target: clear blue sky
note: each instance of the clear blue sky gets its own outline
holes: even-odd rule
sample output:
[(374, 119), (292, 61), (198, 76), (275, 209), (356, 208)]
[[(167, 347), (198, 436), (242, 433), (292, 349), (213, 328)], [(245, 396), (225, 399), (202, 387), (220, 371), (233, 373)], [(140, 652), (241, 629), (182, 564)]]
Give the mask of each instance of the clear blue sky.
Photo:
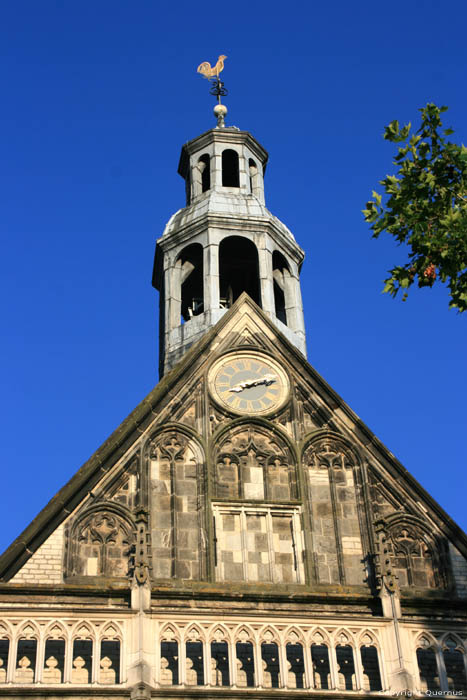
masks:
[(228, 123), (252, 132), (271, 154), (266, 179), (267, 206), (288, 225), (307, 254), (302, 276), (310, 362), (460, 525), (466, 528), (466, 318), (449, 311), (445, 289), (414, 291), (405, 304), (380, 293), (385, 272), (404, 257), (390, 239), (373, 240), (360, 212), (379, 179), (392, 170), (392, 147), (381, 139), (384, 125), (393, 119), (417, 121), (417, 109), (428, 101), (449, 105), (445, 121), (455, 129), (454, 139), (467, 143), (467, 95), (465, 87), (467, 5), (461, 0), (444, 4), (432, 1), (283, 3), (260, 2), (212, 3), (99, 0), (20, 0), (2, 4), (0, 28), (1, 159), (0, 202), (2, 331), (2, 496), (0, 550), (6, 547), (157, 382), (157, 293), (150, 287), (154, 246), (172, 212), (184, 205), (184, 185), (176, 171), (181, 144), (215, 125), (207, 82), (195, 73), (198, 63), (228, 54), (224, 76), (228, 90)]

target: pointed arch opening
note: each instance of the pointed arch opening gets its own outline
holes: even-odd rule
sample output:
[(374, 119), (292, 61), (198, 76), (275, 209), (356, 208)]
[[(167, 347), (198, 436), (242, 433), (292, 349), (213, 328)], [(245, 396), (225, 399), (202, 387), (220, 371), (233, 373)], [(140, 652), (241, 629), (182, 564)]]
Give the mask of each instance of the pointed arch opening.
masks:
[(330, 670), (329, 649), (327, 645), (318, 638), (311, 646), (312, 669), (313, 677), (313, 687), (317, 689), (324, 689), (326, 690), (331, 688), (331, 677)]
[(228, 236), (221, 241), (219, 248), (219, 267), (220, 301), (222, 308), (229, 308), (244, 291), (261, 307), (259, 276), (259, 262), (257, 248), (253, 242), (243, 236)]
[(204, 310), (204, 295), (203, 256), (203, 248), (201, 244), (197, 243), (193, 243), (182, 250), (176, 263), (180, 270), (181, 298), (181, 317), (182, 323), (189, 321), (193, 317), (201, 314)]
[(304, 688), (304, 680), (305, 670), (303, 648), (302, 644), (298, 641), (288, 642), (286, 645), (287, 675), (287, 681), (286, 686), (289, 688), (295, 688), (300, 689)]
[(466, 667), (465, 660), (465, 652), (462, 644), (451, 636), (444, 640), (443, 651), (443, 656), (446, 672), (447, 682), (449, 691), (456, 694), (460, 694), (464, 695), (467, 689)]
[(243, 641), (241, 642), (236, 642), (236, 685), (241, 688), (246, 687), (254, 687), (255, 683), (254, 662), (254, 651), (253, 644), (249, 641)]
[(418, 668), (420, 680), (420, 688), (423, 692), (430, 691), (437, 691), (441, 688), (438, 667), (435, 650), (428, 639), (424, 637), (420, 639), (416, 652)]
[(336, 647), (336, 658), (338, 670), (338, 686), (340, 690), (356, 690), (356, 681), (353, 649), (350, 644), (338, 644)]
[(240, 184), (239, 177), (239, 155), (234, 149), (225, 149), (222, 153), (222, 187), (232, 187), (239, 188)]
[(17, 651), (15, 677), (15, 683), (27, 684), (35, 682), (36, 678), (37, 641), (37, 639), (28, 636), (28, 638), (19, 638), (17, 645)]
[(43, 683), (50, 684), (62, 683), (64, 679), (65, 655), (65, 641), (62, 639), (47, 638), (45, 646), (44, 661), (44, 665), (42, 673), (42, 679)]
[(379, 666), (378, 651), (374, 644), (365, 644), (360, 647), (361, 662), (363, 677), (363, 686), (364, 690), (375, 691), (381, 691), (382, 689), (380, 670)]
[(7, 677), (7, 673), (9, 656), (10, 640), (5, 637), (0, 638), (0, 683), (6, 683)]

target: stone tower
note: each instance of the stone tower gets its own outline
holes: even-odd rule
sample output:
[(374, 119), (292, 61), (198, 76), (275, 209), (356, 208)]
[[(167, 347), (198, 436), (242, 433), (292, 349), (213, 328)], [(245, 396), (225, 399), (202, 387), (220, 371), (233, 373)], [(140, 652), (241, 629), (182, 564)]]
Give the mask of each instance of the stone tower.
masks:
[(160, 370), (161, 376), (175, 365), (191, 345), (221, 318), (242, 292), (246, 292), (295, 346), (306, 356), (304, 325), (299, 277), (304, 255), (288, 228), (265, 207), (264, 178), (268, 156), (263, 147), (248, 133), (235, 128), (214, 128), (183, 146), (178, 171), (186, 183), (186, 207), (173, 215), (157, 243), (153, 283), (160, 293)]
[(172, 217), (157, 244), (154, 283), (161, 293), (161, 381), (0, 557), (0, 695), (19, 698), (217, 698), (244, 699), (364, 696), (450, 694), (466, 698), (467, 582), (467, 537), (307, 361), (298, 272), (304, 255), (288, 229), (265, 208), (263, 183), (267, 154), (250, 133), (220, 125), (183, 146), (179, 169), (186, 182), (187, 206)]

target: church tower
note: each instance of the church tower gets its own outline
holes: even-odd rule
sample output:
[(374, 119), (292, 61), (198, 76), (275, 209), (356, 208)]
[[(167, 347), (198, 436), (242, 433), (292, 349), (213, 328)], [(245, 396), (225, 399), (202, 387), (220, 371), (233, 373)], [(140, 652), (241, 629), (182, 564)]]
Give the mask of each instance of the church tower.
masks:
[(304, 255), (288, 228), (265, 208), (264, 178), (268, 156), (265, 150), (251, 134), (233, 127), (217, 127), (186, 143), (182, 149), (178, 171), (185, 181), (186, 193), (186, 206), (171, 217), (162, 236), (157, 243), (153, 281), (160, 294), (160, 375), (164, 375), (207, 330), (216, 324), (242, 293), (246, 292), (302, 354), (306, 355), (304, 325), (299, 277)]
[(186, 206), (172, 216), (157, 244), (153, 281), (160, 294), (160, 382), (0, 557), (0, 695), (7, 697), (134, 700), (195, 698), (249, 700), (367, 696), (444, 694), (467, 699), (467, 537), (307, 361), (299, 277), (303, 253), (290, 231), (265, 206), (264, 187), (267, 153), (250, 133), (224, 125), (225, 108), (217, 107), (218, 125), (183, 146), (178, 170), (186, 183)]

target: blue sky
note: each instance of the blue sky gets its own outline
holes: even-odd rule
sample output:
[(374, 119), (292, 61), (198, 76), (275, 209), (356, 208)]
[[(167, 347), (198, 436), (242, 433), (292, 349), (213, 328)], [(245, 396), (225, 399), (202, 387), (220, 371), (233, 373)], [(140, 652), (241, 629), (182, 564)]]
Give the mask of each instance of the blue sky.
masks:
[(392, 171), (393, 147), (382, 140), (383, 126), (396, 117), (402, 122), (418, 120), (418, 108), (430, 101), (449, 106), (445, 122), (456, 130), (453, 139), (467, 144), (467, 97), (465, 86), (467, 5), (455, 0), (446, 5), (431, 1), (288, 3), (253, 2), (215, 3), (85, 0), (64, 2), (20, 0), (2, 5), (0, 28), (1, 151), (0, 204), (2, 329), (2, 497), (0, 550), (6, 547), (157, 382), (157, 293), (150, 287), (154, 246), (171, 214), (184, 205), (184, 185), (176, 170), (181, 144), (215, 125), (208, 83), (195, 72), (199, 63), (227, 53), (224, 76), (227, 89), (228, 123), (252, 132), (271, 154), (265, 183), (268, 208), (287, 224), (306, 253), (302, 282), (310, 362), (454, 519), (466, 530), (466, 420), (465, 416), (467, 319), (449, 310), (445, 289), (412, 291), (406, 304), (380, 293), (386, 271), (405, 257), (387, 236), (374, 242), (360, 212), (379, 179)]

